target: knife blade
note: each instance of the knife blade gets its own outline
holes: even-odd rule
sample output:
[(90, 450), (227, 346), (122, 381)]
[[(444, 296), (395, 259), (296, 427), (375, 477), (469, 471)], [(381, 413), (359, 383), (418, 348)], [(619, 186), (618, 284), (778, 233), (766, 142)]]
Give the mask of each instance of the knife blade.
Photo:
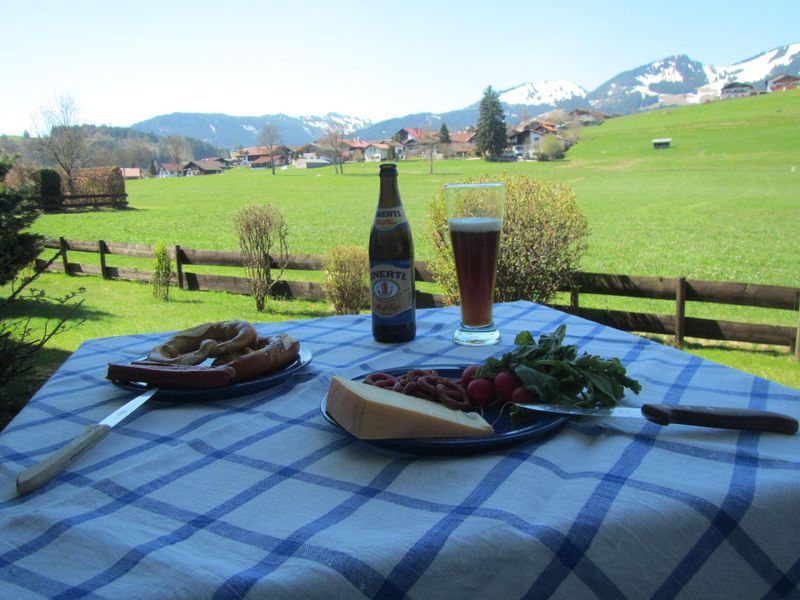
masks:
[(105, 438), (113, 427), (118, 424), (139, 408), (157, 392), (159, 388), (151, 388), (125, 404), (110, 414), (100, 422), (87, 426), (82, 433), (65, 446), (52, 454), (45, 459), (22, 471), (17, 477), (16, 486), (18, 495), (25, 495), (40, 488), (63, 471), (82, 454)]
[(788, 415), (762, 410), (690, 405), (645, 404), (640, 407), (619, 406), (611, 408), (583, 408), (571, 405), (522, 403), (515, 405), (524, 409), (554, 413), (598, 417), (615, 417), (645, 419), (663, 426), (671, 424), (679, 424), (717, 428), (765, 431), (793, 435), (798, 432), (798, 420)]

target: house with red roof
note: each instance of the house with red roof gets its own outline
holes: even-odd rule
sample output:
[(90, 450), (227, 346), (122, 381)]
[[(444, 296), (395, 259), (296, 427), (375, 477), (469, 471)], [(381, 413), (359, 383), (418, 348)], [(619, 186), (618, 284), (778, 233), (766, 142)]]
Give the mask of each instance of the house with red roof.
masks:
[(518, 158), (531, 159), (535, 158), (536, 151), (541, 143), (544, 137), (552, 135), (557, 135), (557, 128), (550, 122), (533, 119), (507, 128), (507, 134), (508, 144), (513, 152)]
[(770, 92), (785, 91), (800, 88), (800, 77), (786, 74), (776, 77), (770, 80), (767, 84), (767, 90)]
[(378, 162), (387, 160), (390, 152), (390, 144), (383, 142), (371, 142), (364, 150), (364, 160), (370, 162)]

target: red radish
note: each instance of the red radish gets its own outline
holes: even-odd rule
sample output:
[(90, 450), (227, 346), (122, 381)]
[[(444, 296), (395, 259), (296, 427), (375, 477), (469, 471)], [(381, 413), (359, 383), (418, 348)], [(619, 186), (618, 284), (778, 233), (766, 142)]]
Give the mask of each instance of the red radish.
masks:
[(485, 379), (473, 379), (467, 386), (467, 396), (472, 406), (476, 407), (487, 406), (491, 404), (494, 400), (493, 386), (491, 380)]
[(480, 365), (474, 364), (466, 367), (462, 373), (461, 379), (460, 383), (464, 386), (467, 386), (475, 377), (476, 373), (480, 367)]
[(513, 372), (507, 371), (502, 371), (495, 376), (493, 385), (495, 394), (499, 399), (505, 402), (510, 401), (514, 390), (521, 386), (521, 380)]
[(531, 391), (523, 387), (519, 387), (514, 390), (511, 397), (511, 401), (517, 404), (535, 403), (535, 397)]

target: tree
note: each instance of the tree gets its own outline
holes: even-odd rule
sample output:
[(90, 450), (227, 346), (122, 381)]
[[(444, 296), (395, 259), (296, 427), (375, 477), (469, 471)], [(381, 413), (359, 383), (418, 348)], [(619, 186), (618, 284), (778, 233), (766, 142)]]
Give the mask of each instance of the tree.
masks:
[[(252, 295), (255, 299), (257, 311), (261, 312), (265, 311), (267, 299), (275, 285), (282, 275), (288, 263), (288, 228), (282, 213), (279, 209), (270, 205), (251, 204), (243, 206), (234, 216), (234, 224), (239, 242), (242, 259)], [(273, 262), (279, 271), (277, 276), (273, 277)]]
[(499, 94), (489, 86), (485, 91), (479, 107), (479, 118), (476, 136), (476, 147), (479, 154), (494, 159), (501, 155), (506, 145), (506, 129), (505, 116), (499, 98)]
[(343, 174), (343, 158), (346, 146), (344, 135), (345, 133), (343, 125), (332, 121), (325, 126), (325, 134), (323, 141), (330, 149), (334, 163), (335, 170), (337, 174)]
[(53, 106), (42, 110), (40, 118), (39, 149), (43, 158), (59, 167), (63, 173), (69, 194), (76, 193), (75, 179), (78, 171), (85, 159), (88, 147), (88, 131), (78, 123), (79, 119), (77, 107), (74, 100), (69, 96), (62, 96), (57, 98)]
[(448, 128), (446, 124), (442, 122), (439, 132), (439, 143), (443, 144), (447, 144), (451, 143), (451, 140)]
[(43, 238), (28, 231), (39, 214), (34, 204), (27, 200), (24, 190), (17, 190), (6, 187), (3, 182), (7, 173), (11, 170), (14, 160), (9, 157), (0, 157), (0, 285), (4, 285), (14, 279), (19, 271), (32, 261), (38, 255), (42, 248)]
[[(70, 300), (83, 291), (71, 292), (62, 298), (49, 298), (44, 290), (36, 290), (28, 287), (42, 271), (38, 270), (19, 278), (19, 273), (38, 255), (42, 247), (43, 238), (27, 231), (39, 214), (28, 197), (30, 189), (15, 189), (5, 184), (5, 177), (15, 162), (13, 158), (0, 156), (0, 285), (8, 285), (9, 294), (0, 299), (0, 428), (4, 427), (3, 416), (11, 409), (16, 412), (29, 394), (19, 388), (21, 376), (32, 369), (34, 355), (54, 336), (82, 322), (78, 321), (70, 326), (67, 322), (76, 315), (82, 301), (70, 304)], [(33, 314), (59, 314), (60, 318), (46, 318), (44, 325), (40, 327), (32, 326)], [(27, 288), (30, 294), (22, 297), (20, 293)]]
[(189, 145), (184, 137), (179, 135), (171, 135), (162, 139), (162, 144), (163, 152), (169, 157), (175, 161), (176, 165), (176, 174), (179, 174), (181, 162), (189, 159)]
[(425, 153), (429, 158), (430, 169), (429, 170), (430, 174), (434, 174), (433, 165), (434, 155), (436, 151), (439, 140), (439, 136), (433, 131), (424, 131), (419, 142)]
[(270, 162), (272, 173), (275, 176), (274, 152), (277, 145), (282, 144), (282, 139), (278, 129), (275, 125), (267, 123), (262, 128), (259, 137), (259, 142), (263, 145), (269, 147)]

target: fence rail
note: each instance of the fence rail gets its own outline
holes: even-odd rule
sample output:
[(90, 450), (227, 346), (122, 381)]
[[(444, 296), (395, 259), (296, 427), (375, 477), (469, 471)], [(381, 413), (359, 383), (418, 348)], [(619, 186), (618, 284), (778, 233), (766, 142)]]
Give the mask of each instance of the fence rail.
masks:
[[(686, 302), (699, 302), (795, 311), (800, 311), (800, 288), (769, 285), (670, 278), (577, 272), (569, 288), (562, 290), (570, 293), (570, 305), (551, 305), (556, 308), (623, 330), (675, 336), (676, 344), (681, 345), (686, 337), (787, 346), (793, 351), (796, 359), (800, 361), (800, 318), (797, 327), (686, 317)], [(45, 247), (58, 250), (62, 263), (37, 259), (37, 267), (74, 274), (98, 275), (108, 279), (122, 279), (136, 281), (149, 281), (151, 273), (140, 269), (108, 266), (106, 258), (111, 255), (153, 258), (153, 249), (150, 245), (58, 239), (45, 240)], [(248, 280), (244, 277), (201, 274), (185, 270), (185, 266), (243, 267), (240, 252), (191, 249), (177, 245), (169, 250), (176, 264), (176, 282), (182, 289), (249, 294)], [(675, 301), (674, 314), (657, 314), (581, 307), (580, 294), (606, 295)], [(284, 297), (320, 300), (326, 298), (322, 286), (317, 282), (281, 281), (276, 284), (275, 293)], [(325, 256), (312, 254), (291, 254), (286, 268), (292, 270), (320, 271), (324, 269)], [(444, 306), (442, 295), (416, 291), (417, 307), (424, 308)], [(69, 262), (69, 251), (99, 253), (99, 266)], [(415, 263), (415, 280), (423, 282), (435, 282), (426, 262)]]

